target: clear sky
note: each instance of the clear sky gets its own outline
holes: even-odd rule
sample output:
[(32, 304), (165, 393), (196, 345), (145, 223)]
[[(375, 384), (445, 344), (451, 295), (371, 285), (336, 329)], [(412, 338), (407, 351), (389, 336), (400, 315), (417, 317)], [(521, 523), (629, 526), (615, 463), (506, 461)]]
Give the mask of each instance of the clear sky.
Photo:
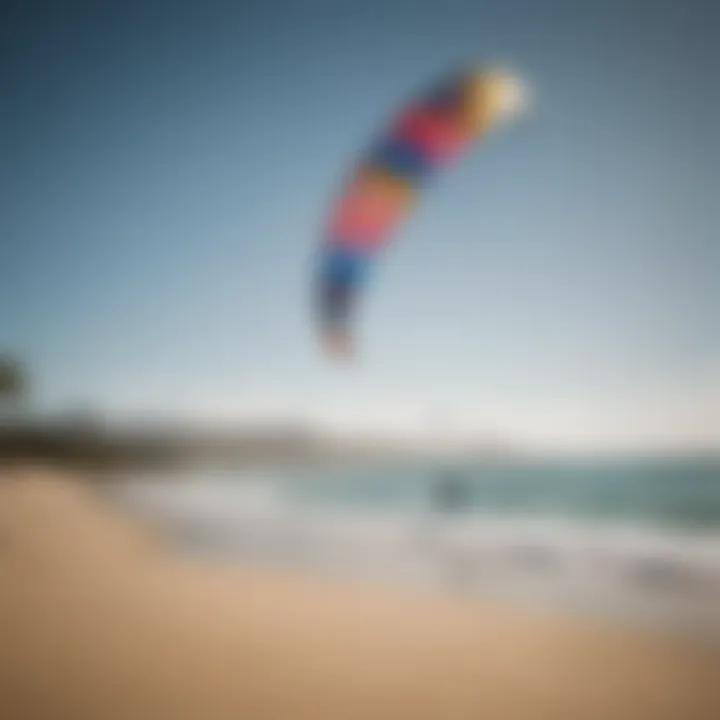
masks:
[[(0, 140), (0, 348), (26, 357), (34, 370), (38, 406), (53, 410), (82, 402), (116, 414), (222, 417), (290, 413), (370, 426), (417, 426), (438, 410), (464, 425), (559, 443), (600, 443), (645, 438), (667, 443), (702, 434), (720, 439), (720, 282), (717, 195), (720, 49), (712, 32), (720, 20), (720, 6), (703, 0), (442, 0), (257, 0), (159, 0), (28, 2), (3, 3)], [(409, 94), (458, 63), (496, 59), (520, 70), (537, 96), (533, 115), (484, 144), (431, 187), (378, 268), (360, 314), (361, 361), (355, 368), (329, 366), (315, 344), (310, 312), (310, 265), (328, 203), (354, 156)]]

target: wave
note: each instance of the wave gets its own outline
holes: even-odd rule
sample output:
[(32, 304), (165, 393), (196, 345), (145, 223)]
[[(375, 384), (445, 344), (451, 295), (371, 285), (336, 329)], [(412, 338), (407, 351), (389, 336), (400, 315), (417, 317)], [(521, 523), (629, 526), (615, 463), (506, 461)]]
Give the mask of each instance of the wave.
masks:
[(345, 577), (359, 577), (419, 588), (452, 588), (469, 594), (558, 603), (647, 622), (672, 623), (720, 634), (720, 531), (711, 529), (679, 529), (639, 522), (594, 520), (562, 515), (482, 512), (448, 516), (430, 512), (420, 507), (386, 508), (349, 507), (295, 502), (279, 482), (266, 478), (246, 478), (239, 484), (235, 476), (198, 481), (191, 477), (169, 483), (136, 481), (118, 486), (115, 493), (125, 505), (163, 525), (181, 546), (191, 551), (242, 561), (299, 566)]

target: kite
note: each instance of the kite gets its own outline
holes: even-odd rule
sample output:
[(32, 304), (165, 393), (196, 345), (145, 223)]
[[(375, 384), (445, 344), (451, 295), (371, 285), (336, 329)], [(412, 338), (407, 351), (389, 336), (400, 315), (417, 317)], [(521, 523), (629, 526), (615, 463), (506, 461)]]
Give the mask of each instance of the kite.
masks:
[(379, 254), (390, 243), (424, 187), (442, 170), (452, 165), (493, 127), (518, 115), (526, 104), (526, 87), (512, 74), (502, 71), (481, 69), (458, 73), (442, 79), (403, 107), (390, 123), (388, 128), (364, 153), (332, 204), (320, 245), (314, 290), (319, 334), (325, 350), (335, 359), (348, 359), (354, 356), (353, 321), (359, 295)]

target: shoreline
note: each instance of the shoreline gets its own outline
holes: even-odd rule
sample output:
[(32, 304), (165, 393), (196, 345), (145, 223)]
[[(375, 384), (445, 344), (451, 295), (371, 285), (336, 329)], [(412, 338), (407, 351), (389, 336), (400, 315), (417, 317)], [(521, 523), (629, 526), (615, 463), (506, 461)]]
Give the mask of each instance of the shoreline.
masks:
[(585, 515), (503, 512), (437, 514), (417, 505), (387, 507), (298, 504), (278, 484), (259, 479), (249, 485), (221, 478), (214, 482), (189, 478), (186, 482), (157, 485), (141, 482), (119, 485), (110, 493), (134, 514), (163, 528), (181, 550), (194, 557), (220, 557), (227, 561), (299, 569), (319, 576), (359, 580), (372, 585), (469, 597), (479, 603), (491, 600), (603, 620), (631, 628), (638, 625), (670, 634), (688, 634), (720, 645), (720, 534), (665, 524), (601, 518)]
[(0, 481), (0, 715), (10, 718), (48, 718), (219, 719), (243, 717), (251, 720), (397, 718), (452, 720), (471, 717), (520, 718), (720, 718), (720, 653), (685, 640), (665, 638), (537, 612), (453, 598), (422, 597), (311, 577), (297, 571), (236, 568), (182, 557), (151, 529), (126, 519), (77, 480), (48, 470), (23, 470)]

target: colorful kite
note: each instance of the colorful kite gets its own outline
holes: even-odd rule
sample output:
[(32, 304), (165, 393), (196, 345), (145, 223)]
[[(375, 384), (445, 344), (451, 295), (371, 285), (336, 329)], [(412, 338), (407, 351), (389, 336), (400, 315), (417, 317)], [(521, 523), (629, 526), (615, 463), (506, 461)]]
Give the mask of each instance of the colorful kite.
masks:
[(362, 158), (332, 208), (320, 250), (316, 295), (319, 329), (325, 349), (336, 358), (348, 358), (354, 354), (352, 322), (358, 295), (379, 252), (389, 243), (402, 220), (406, 217), (423, 185), (459, 157), (492, 126), (517, 114), (524, 104), (525, 93), (522, 85), (511, 75), (502, 72), (481, 70), (457, 74), (442, 81), (408, 105), (394, 118), (386, 134), (379, 139)]

